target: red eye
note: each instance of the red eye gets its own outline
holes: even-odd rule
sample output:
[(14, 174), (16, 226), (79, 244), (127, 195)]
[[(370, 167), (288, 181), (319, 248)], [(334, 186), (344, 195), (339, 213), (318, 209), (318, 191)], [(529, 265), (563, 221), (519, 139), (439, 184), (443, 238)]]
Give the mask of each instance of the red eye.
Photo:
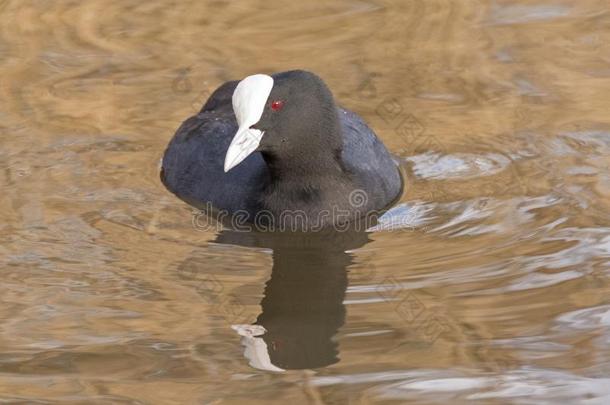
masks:
[(274, 111), (278, 111), (282, 109), (284, 105), (284, 101), (280, 100), (276, 100), (271, 103), (271, 107)]

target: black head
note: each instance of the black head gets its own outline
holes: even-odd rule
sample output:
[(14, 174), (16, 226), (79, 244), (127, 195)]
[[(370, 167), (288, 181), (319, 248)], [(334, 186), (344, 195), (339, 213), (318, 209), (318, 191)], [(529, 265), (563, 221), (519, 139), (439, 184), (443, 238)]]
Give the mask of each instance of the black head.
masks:
[(341, 149), (342, 142), (337, 111), (332, 94), (324, 82), (316, 75), (307, 71), (295, 70), (273, 75), (274, 84), (266, 104), (262, 117), (253, 127), (265, 132), (257, 149), (265, 154), (287, 159), (295, 158), (306, 153), (334, 152)]
[(342, 141), (340, 122), (332, 94), (323, 81), (313, 73), (300, 70), (277, 73), (273, 76), (259, 75), (248, 76), (237, 85), (233, 94), (232, 102), (239, 128), (228, 150), (225, 160), (225, 171), (229, 170), (255, 151), (260, 151), (270, 167), (281, 161), (283, 166), (294, 164), (302, 166), (328, 166), (328, 162), (340, 156)]

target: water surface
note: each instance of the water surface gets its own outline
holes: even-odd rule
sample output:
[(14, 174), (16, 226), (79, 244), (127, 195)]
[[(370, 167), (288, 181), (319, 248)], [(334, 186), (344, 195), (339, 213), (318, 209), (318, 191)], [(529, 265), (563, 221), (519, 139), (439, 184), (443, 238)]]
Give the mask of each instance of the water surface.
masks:
[[(472, 1), (348, 1), (292, 3), (261, 1), (74, 1), (0, 0), (0, 188), (0, 401), (34, 403), (354, 403), (565, 403), (572, 402), (609, 403), (610, 397), (610, 11), (606, 0)], [(374, 232), (292, 239), (211, 228), (160, 184), (157, 163), (173, 132), (221, 82), (258, 72), (273, 72), (295, 68), (314, 70), (326, 80), (341, 104), (361, 114), (400, 160), (407, 175), (405, 194)]]

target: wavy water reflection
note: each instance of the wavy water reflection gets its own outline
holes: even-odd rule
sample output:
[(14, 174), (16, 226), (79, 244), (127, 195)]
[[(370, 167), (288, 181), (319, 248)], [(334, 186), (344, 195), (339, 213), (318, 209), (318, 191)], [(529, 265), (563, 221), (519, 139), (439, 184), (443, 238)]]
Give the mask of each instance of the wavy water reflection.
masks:
[[(0, 207), (0, 403), (204, 403), (279, 402), (348, 403), (373, 402), (472, 403), (609, 402), (610, 361), (610, 97), (610, 15), (606, 0), (558, 1), (355, 1), (293, 3), (208, 1), (68, 1), (0, 0), (0, 182), (3, 192)], [(407, 175), (403, 199), (366, 233), (302, 238), (238, 233), (195, 227), (192, 210), (169, 194), (158, 181), (158, 161), (177, 124), (199, 109), (207, 96), (222, 82), (256, 72), (280, 71), (298, 67), (316, 71), (327, 81), (340, 103), (364, 116), (395, 155)]]

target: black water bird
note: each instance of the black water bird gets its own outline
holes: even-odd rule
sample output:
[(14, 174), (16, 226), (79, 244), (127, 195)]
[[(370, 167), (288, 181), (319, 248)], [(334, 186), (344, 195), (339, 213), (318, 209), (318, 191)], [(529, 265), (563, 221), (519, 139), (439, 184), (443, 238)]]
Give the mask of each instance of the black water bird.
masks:
[(201, 209), (211, 208), (230, 216), (238, 214), (243, 222), (273, 222), (277, 226), (297, 226), (301, 229), (322, 228), (352, 221), (367, 214), (381, 212), (401, 195), (402, 179), (397, 165), (381, 141), (358, 115), (337, 105), (331, 92), (323, 81), (313, 73), (296, 70), (271, 75), (257, 74), (221, 85), (211, 96), (198, 114), (186, 120), (178, 130), (166, 149), (162, 163), (161, 178), (166, 187), (184, 201)]

